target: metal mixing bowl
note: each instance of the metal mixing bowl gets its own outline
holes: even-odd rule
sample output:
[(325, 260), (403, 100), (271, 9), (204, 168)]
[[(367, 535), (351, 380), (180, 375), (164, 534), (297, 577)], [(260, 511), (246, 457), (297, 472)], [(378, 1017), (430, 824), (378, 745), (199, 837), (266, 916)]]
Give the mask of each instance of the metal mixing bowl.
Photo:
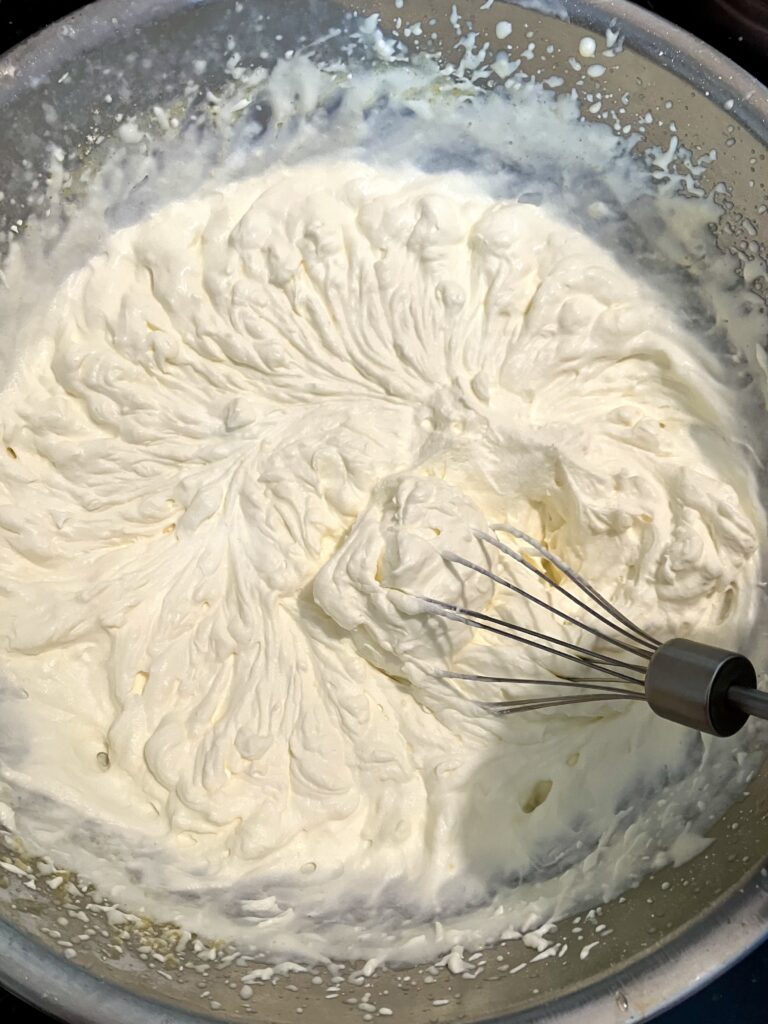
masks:
[[(588, 958), (551, 959), (493, 980), (489, 971), (477, 981), (442, 976), (429, 985), (399, 987), (405, 972), (383, 973), (371, 983), (374, 996), (408, 1022), (553, 1021), (627, 1022), (641, 1020), (678, 1000), (719, 973), (768, 935), (768, 774), (765, 770), (713, 831), (718, 840), (709, 851), (680, 868), (661, 871), (601, 913), (606, 935)], [(226, 52), (226, 37), (232, 34), (246, 63), (258, 64), (266, 35), (282, 34), (286, 50), (300, 31), (318, 33), (334, 23), (339, 9), (331, 0), (102, 0), (39, 34), (0, 60), (0, 223), (4, 237), (33, 210), (35, 191), (30, 187), (48, 165), (52, 137), (70, 154), (73, 173), (94, 159), (93, 136), (102, 130), (105, 92), (111, 93), (110, 114), (135, 115), (177, 101), (194, 57)], [(493, 40), (496, 22), (503, 17), (519, 32), (553, 44), (562, 88), (570, 88), (577, 78), (568, 62), (585, 30), (602, 34), (614, 22), (625, 36), (625, 48), (611, 73), (614, 90), (627, 93), (627, 117), (671, 105), (680, 138), (694, 152), (718, 148), (717, 166), (704, 180), (709, 187), (722, 178), (731, 188), (732, 205), (724, 208), (717, 233), (721, 243), (755, 259), (766, 256), (768, 167), (768, 92), (733, 64), (687, 34), (629, 4), (612, 0), (531, 0), (522, 7), (497, 1), (490, 11), (478, 3), (464, 5), (481, 37)], [(359, 1011), (325, 998), (325, 990), (305, 975), (294, 979), (295, 990), (282, 985), (262, 985), (246, 1007), (227, 969), (212, 969), (204, 979), (191, 970), (158, 972), (138, 943), (108, 949), (108, 927), (78, 942), (76, 958), (66, 959), (61, 892), (0, 868), (0, 982), (24, 998), (73, 1022), (211, 1020), (282, 1022), (359, 1019)], [(399, 16), (435, 18), (434, 31), (448, 34), (450, 5), (442, 0), (408, 0), (406, 13), (393, 2), (355, 5), (363, 11), (380, 10), (385, 27)], [(213, 91), (221, 84), (220, 61), (209, 61), (205, 74)], [(765, 276), (752, 272), (752, 288), (768, 292)], [(647, 144), (664, 141), (661, 131), (649, 125)], [(570, 21), (546, 13), (567, 8)], [(252, 17), (257, 10), (269, 13), (265, 24)]]

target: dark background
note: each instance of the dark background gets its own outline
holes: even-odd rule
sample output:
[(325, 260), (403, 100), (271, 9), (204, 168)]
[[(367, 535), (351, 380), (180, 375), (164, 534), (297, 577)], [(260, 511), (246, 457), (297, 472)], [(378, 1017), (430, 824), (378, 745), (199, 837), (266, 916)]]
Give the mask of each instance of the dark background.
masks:
[[(680, 25), (711, 44), (768, 84), (768, 0), (639, 0), (640, 5)], [(768, 941), (721, 978), (681, 1005), (658, 1018), (658, 1024), (768, 1024)], [(43, 5), (36, 0), (0, 0), (0, 52), (9, 48), (46, 24), (84, 5), (82, 0), (52, 0)], [(46, 1024), (50, 1019), (28, 1007), (0, 989), (0, 1020), (14, 1022), (24, 1019), (36, 1024)]]

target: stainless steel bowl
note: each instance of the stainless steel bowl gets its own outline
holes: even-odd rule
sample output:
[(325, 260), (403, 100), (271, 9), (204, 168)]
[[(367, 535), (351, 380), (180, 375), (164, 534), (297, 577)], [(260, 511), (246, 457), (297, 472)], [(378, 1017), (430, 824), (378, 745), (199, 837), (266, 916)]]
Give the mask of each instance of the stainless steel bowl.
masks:
[[(586, 1021), (602, 1024), (643, 1020), (709, 981), (768, 935), (768, 772), (766, 768), (712, 832), (718, 839), (709, 851), (678, 869), (665, 869), (602, 911), (607, 934), (588, 959), (549, 960), (490, 981), (491, 970), (476, 981), (442, 977), (428, 985), (399, 987), (405, 972), (385, 973), (372, 981), (373, 995), (407, 1021)], [(286, 50), (301, 32), (317, 35), (335, 23), (342, 3), (331, 0), (102, 0), (43, 32), (0, 59), (0, 224), (3, 236), (34, 210), (35, 183), (45, 177), (52, 138), (73, 154), (73, 177), (99, 157), (88, 139), (99, 133), (105, 91), (112, 92), (111, 118), (117, 110), (131, 116), (177, 101), (193, 58), (223, 51), (226, 35), (234, 36), (246, 62), (256, 63), (266, 35), (282, 34)], [(721, 246), (764, 260), (768, 243), (768, 93), (755, 80), (698, 40), (621, 0), (529, 0), (523, 7), (498, 0), (490, 11), (477, 3), (458, 6), (470, 15), (481, 38), (494, 39), (495, 23), (502, 17), (556, 46), (557, 72), (569, 89), (577, 77), (567, 61), (585, 30), (600, 34), (613, 24), (624, 35), (624, 50), (613, 73), (613, 89), (627, 92), (628, 118), (671, 103), (680, 139), (692, 150), (719, 149), (718, 165), (703, 179), (708, 188), (722, 178), (732, 191), (715, 231)], [(29, 1001), (72, 1022), (186, 1022), (205, 1019), (283, 1022), (355, 1019), (360, 1012), (324, 998), (326, 990), (300, 975), (293, 990), (268, 984), (257, 989), (249, 1010), (231, 986), (233, 971), (213, 969), (203, 981), (192, 970), (157, 973), (135, 941), (118, 950), (108, 948), (109, 928), (78, 942), (76, 959), (66, 960), (59, 925), (63, 895), (0, 867), (0, 982)], [(450, 5), (440, 0), (407, 0), (407, 12), (386, 0), (355, 5), (365, 12), (380, 11), (384, 27), (400, 15), (435, 19), (433, 29), (449, 38)], [(220, 64), (209, 61), (208, 82), (214, 91), (221, 83)], [(750, 275), (755, 293), (768, 294), (764, 270)], [(650, 124), (645, 144), (663, 142), (662, 132)], [(253, 16), (258, 10), (269, 14), (264, 24)], [(571, 21), (555, 16), (566, 7)]]

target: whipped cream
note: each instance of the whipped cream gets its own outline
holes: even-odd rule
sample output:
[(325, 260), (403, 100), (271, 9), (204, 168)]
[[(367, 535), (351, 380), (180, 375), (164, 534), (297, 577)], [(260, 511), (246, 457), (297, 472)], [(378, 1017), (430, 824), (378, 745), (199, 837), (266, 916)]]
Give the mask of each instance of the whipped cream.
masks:
[(680, 838), (703, 787), (717, 777), (717, 744), (655, 718), (644, 706), (609, 701), (500, 718), (483, 713), (475, 701), (516, 692), (444, 680), (444, 671), (546, 677), (557, 664), (515, 644), (425, 612), (420, 596), (462, 603), (577, 642), (583, 636), (547, 612), (444, 560), (449, 551), (512, 575), (517, 570), (476, 537), (496, 522), (510, 522), (544, 542), (652, 633), (732, 642), (753, 622), (760, 514), (751, 470), (736, 441), (743, 431), (715, 365), (662, 299), (593, 241), (540, 207), (494, 197), (468, 177), (343, 160), (284, 166), (171, 205), (107, 238), (103, 250), (64, 283), (0, 399), (0, 638), (5, 685), (0, 733), (0, 794), (24, 839), (131, 909), (283, 956), (422, 958), (459, 940), (470, 945), (527, 929), (631, 885)]

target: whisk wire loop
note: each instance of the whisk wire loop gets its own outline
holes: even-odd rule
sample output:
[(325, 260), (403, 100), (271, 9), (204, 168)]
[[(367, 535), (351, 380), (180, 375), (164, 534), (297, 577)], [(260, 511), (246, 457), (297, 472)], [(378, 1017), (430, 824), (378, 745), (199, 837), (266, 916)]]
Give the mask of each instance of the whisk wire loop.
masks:
[[(497, 549), (602, 625), (597, 626), (563, 610), (486, 567), (451, 552), (442, 554), (445, 561), (479, 574), (590, 635), (597, 646), (606, 644), (623, 656), (618, 657), (525, 627), (505, 619), (429, 597), (420, 598), (425, 610), (517, 642), (579, 666), (565, 675), (554, 672), (552, 678), (534, 678), (454, 672), (437, 673), (438, 679), (497, 685), (556, 687), (561, 691), (548, 697), (535, 694), (494, 701), (472, 700), (477, 707), (499, 715), (618, 700), (643, 701), (661, 718), (717, 736), (730, 736), (743, 727), (750, 715), (768, 720), (768, 693), (757, 690), (757, 674), (751, 662), (742, 654), (680, 637), (660, 642), (633, 622), (569, 566), (526, 533), (505, 523), (492, 526), (493, 531), (508, 534), (525, 544), (576, 588), (577, 594), (521, 553), (486, 531), (473, 530), (476, 539)], [(638, 661), (624, 660), (627, 653)]]
[[(642, 679), (645, 673), (645, 667), (614, 658), (525, 627), (519, 626), (506, 620), (423, 596), (421, 600), (454, 620), (516, 641), (549, 654), (553, 654), (579, 664), (609, 673), (612, 678), (635, 681), (627, 672), (635, 672)], [(558, 650), (555, 645), (561, 646), (564, 650)]]
[(625, 635), (633, 636), (637, 642), (642, 642), (653, 651), (659, 647), (659, 641), (640, 628), (614, 605), (610, 602), (580, 575), (557, 556), (523, 531), (506, 524), (494, 524), (493, 529), (498, 532), (507, 533), (528, 544), (543, 558), (547, 560), (613, 618), (613, 622), (602, 616), (564, 588), (545, 573), (538, 569), (507, 545), (491, 535), (482, 531), (474, 531), (477, 537), (484, 540), (511, 557), (556, 590), (591, 614)]
[(506, 533), (530, 546), (537, 555), (555, 567), (581, 593), (574, 593), (496, 536), (481, 530), (472, 531), (479, 541), (490, 545), (525, 569), (600, 624), (587, 622), (488, 568), (453, 552), (443, 552), (443, 560), (478, 574), (591, 636), (594, 640), (636, 660), (630, 660), (562, 639), (499, 617), (426, 596), (420, 598), (428, 610), (450, 619), (520, 643), (531, 649), (566, 660), (580, 670), (597, 676), (572, 674), (539, 679), (454, 672), (439, 673), (440, 679), (504, 685), (541, 686), (552, 685), (580, 692), (547, 697), (538, 695), (497, 701), (477, 701), (478, 705), (490, 711), (501, 714), (612, 700), (645, 700), (644, 683), (649, 662), (659, 645), (658, 641), (635, 624), (559, 558), (524, 532), (506, 524), (497, 524), (492, 530)]
[[(642, 657), (649, 657), (652, 651), (645, 647), (633, 646), (581, 621), (559, 608), (539, 598), (489, 569), (452, 552), (446, 552), (442, 555), (446, 561), (464, 566), (484, 576), (499, 585), (515, 593), (552, 614), (588, 632), (597, 638), (619, 647), (632, 654)], [(547, 576), (523, 561), (524, 566), (568, 597), (574, 597)], [(609, 627), (616, 628), (608, 619), (603, 619)], [(471, 613), (481, 617), (480, 613)]]

